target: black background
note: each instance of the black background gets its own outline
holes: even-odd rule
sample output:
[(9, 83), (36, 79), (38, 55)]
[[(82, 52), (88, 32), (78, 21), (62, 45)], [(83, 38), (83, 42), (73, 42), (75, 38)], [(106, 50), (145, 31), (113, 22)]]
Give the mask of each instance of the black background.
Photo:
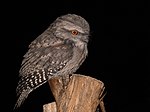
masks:
[[(107, 112), (149, 112), (150, 100), (150, 77), (149, 79), (150, 71), (150, 49), (149, 45), (150, 41), (150, 18), (148, 17), (150, 14), (150, 3), (143, 0), (139, 1), (99, 1), (93, 0), (89, 1), (73, 0), (54, 0), (56, 1), (43, 2), (45, 1), (40, 2), (36, 1), (31, 3), (31, 1), (27, 2), (27, 1), (8, 2), (4, 3), (1, 15), (3, 25), (1, 25), (5, 35), (1, 37), (1, 47), (2, 45), (1, 54), (2, 58), (1, 59), (2, 65), (4, 69), (2, 69), (1, 76), (2, 76), (1, 81), (3, 88), (1, 93), (5, 94), (2, 97), (4, 100), (2, 104), (6, 107), (5, 111), (11, 112), (16, 102), (16, 95), (15, 90), (17, 85), (20, 65), (24, 55), (28, 49), (28, 45), (50, 25), (57, 17), (65, 14), (72, 13), (80, 15), (86, 19), (89, 23), (91, 28), (91, 36), (88, 48), (89, 50), (89, 54), (87, 58), (83, 64), (76, 73), (84, 74), (98, 79), (104, 82), (107, 93), (104, 99), (105, 104)], [(21, 107), (16, 111), (23, 112), (42, 112), (42, 105), (54, 101), (54, 99), (47, 83), (38, 88), (30, 94)]]

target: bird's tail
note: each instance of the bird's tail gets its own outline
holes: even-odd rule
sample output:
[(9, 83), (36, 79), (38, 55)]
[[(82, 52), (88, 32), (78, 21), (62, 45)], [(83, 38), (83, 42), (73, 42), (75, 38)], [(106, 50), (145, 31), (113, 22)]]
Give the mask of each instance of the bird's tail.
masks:
[(35, 73), (30, 75), (21, 76), (19, 81), (18, 83), (18, 87), (17, 85), (16, 91), (18, 98), (14, 108), (17, 108), (21, 106), (21, 105), (28, 96), (30, 92), (31, 92), (43, 84), (46, 83), (49, 78), (52, 78), (47, 76), (49, 75), (45, 74), (46, 73), (41, 71), (43, 70), (39, 70), (38, 74), (37, 72), (33, 72)]
[(16, 109), (21, 106), (21, 103), (22, 105), (24, 101), (28, 96), (31, 91), (32, 90), (27, 89), (21, 92), (23, 93), (20, 94), (14, 107), (14, 109)]

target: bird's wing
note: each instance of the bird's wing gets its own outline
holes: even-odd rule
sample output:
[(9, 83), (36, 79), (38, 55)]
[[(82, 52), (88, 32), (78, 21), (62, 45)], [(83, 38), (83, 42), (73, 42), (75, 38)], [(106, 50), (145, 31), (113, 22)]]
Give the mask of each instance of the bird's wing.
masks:
[(61, 41), (60, 39), (55, 37), (53, 34), (54, 33), (48, 32), (48, 30), (45, 31), (40, 35), (33, 41), (31, 43), (29, 46), (29, 49), (27, 53), (23, 56), (24, 58), (24, 60), (22, 62), (23, 65), (25, 60), (26, 62), (26, 58), (27, 59), (36, 55), (36, 51), (39, 51), (39, 49), (44, 48), (51, 46), (56, 46), (54, 45), (61, 44), (62, 43), (62, 39)]
[[(53, 42), (52, 42), (48, 45), (44, 45), (38, 41), (34, 45), (32, 44), (33, 47), (30, 46), (30, 48), (26, 54), (24, 55), (24, 59), (23, 59), (20, 71), (19, 71), (22, 76), (24, 75), (31, 74), (30, 71), (32, 72), (35, 68), (41, 69), (46, 68), (51, 66), (55, 67), (58, 66), (59, 62), (57, 61), (62, 61), (61, 63), (66, 60), (66, 61), (71, 58), (71, 57), (73, 53), (72, 49), (73, 49), (71, 44), (69, 45), (64, 44), (64, 42), (58, 40), (57, 42), (57, 40), (53, 40)], [(41, 47), (37, 47), (38, 45), (39, 43)], [(46, 43), (47, 42), (43, 43), (46, 44)], [(55, 62), (56, 61), (58, 62)]]
[(17, 96), (19, 96), (17, 103), (16, 102), (17, 107), (21, 105), (23, 101), (27, 98), (28, 94), (35, 89), (46, 82), (53, 76), (57, 75), (57, 72), (61, 71), (66, 65), (67, 61), (68, 63), (70, 59), (71, 60), (73, 53), (72, 47), (71, 45), (67, 45), (63, 43), (59, 43), (52, 46), (44, 47), (39, 48), (34, 51), (27, 51), (33, 55), (25, 55), (22, 66), (20, 70), (20, 80), (19, 80), (17, 88), (16, 87)]

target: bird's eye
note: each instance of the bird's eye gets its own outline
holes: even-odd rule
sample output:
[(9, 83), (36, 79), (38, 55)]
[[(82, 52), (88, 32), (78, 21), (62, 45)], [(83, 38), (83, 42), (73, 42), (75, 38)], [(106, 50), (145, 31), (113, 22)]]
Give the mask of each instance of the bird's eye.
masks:
[(71, 31), (72, 35), (78, 35), (78, 31), (77, 30), (73, 30)]

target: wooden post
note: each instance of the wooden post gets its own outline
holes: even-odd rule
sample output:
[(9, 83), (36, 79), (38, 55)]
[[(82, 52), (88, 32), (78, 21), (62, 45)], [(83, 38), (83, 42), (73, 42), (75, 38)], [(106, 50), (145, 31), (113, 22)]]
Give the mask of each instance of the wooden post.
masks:
[(63, 88), (62, 78), (58, 77), (55, 77), (49, 81), (49, 83), (50, 87), (55, 99), (56, 103), (55, 102), (43, 105), (43, 112), (95, 112), (99, 104), (102, 111), (102, 112), (106, 112), (105, 109), (103, 99), (103, 94), (104, 88), (105, 90), (104, 84), (102, 81), (95, 79), (91, 77), (77, 74), (73, 74), (70, 79), (69, 83), (66, 89)]

